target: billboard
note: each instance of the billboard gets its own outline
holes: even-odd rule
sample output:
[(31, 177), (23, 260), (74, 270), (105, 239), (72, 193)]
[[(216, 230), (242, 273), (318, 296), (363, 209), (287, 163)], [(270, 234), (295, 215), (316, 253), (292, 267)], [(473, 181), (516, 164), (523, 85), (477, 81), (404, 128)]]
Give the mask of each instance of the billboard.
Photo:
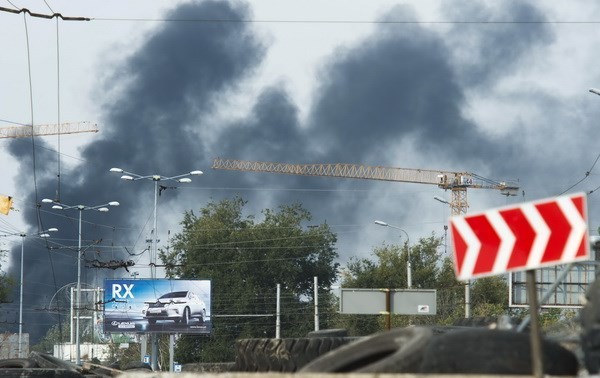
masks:
[(211, 317), (211, 280), (123, 279), (105, 279), (104, 286), (103, 314), (104, 318), (104, 333), (177, 333), (210, 334), (212, 328)]

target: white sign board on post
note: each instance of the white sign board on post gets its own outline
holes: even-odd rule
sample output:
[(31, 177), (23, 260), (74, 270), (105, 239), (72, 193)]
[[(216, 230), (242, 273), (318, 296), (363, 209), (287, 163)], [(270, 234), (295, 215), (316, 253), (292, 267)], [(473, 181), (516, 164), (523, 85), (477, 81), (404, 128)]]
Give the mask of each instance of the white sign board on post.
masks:
[[(435, 315), (437, 307), (436, 304), (436, 290), (432, 289), (389, 289), (390, 293), (390, 309), (392, 314), (407, 315)], [(378, 314), (386, 312), (386, 303), (387, 289), (341, 288), (340, 312), (346, 314)]]

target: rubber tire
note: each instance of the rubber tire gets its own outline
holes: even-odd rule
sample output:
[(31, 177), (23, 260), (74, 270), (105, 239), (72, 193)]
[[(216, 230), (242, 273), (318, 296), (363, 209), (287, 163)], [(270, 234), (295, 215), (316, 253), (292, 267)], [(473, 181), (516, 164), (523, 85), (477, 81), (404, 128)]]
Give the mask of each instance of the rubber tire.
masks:
[(236, 361), (232, 371), (245, 372), (295, 372), (311, 361), (326, 353), (352, 341), (356, 340), (356, 338), (327, 337), (323, 338), (312, 337), (312, 338), (257, 339), (240, 339), (235, 342)]
[(25, 368), (21, 369), (9, 368), (0, 368), (0, 377), (5, 378), (22, 378), (26, 377), (55, 378), (83, 378), (87, 376), (84, 374), (69, 370), (65, 369), (55, 368)]
[(300, 373), (336, 373), (347, 372), (370, 373), (418, 373), (421, 362), (422, 353), (433, 336), (432, 332), (429, 328), (421, 327), (404, 327), (378, 333), (342, 347), (323, 356), (313, 361), (302, 368)]
[(56, 368), (68, 370), (74, 372), (80, 373), (84, 370), (81, 367), (75, 364), (55, 357), (51, 355), (46, 354), (37, 352), (31, 352), (28, 357), (41, 368)]
[(13, 359), (6, 359), (0, 360), (0, 368), (35, 368), (39, 366), (34, 362), (26, 358), (15, 358)]
[[(420, 372), (424, 374), (482, 374), (505, 375), (531, 375), (533, 372), (530, 345), (530, 334), (504, 330), (494, 330), (482, 328), (451, 332), (435, 337), (434, 342), (430, 343), (424, 352)], [(557, 343), (542, 338), (542, 364), (545, 375), (560, 376), (564, 375), (577, 376), (579, 368), (577, 359), (574, 354)]]
[(311, 338), (312, 337), (348, 337), (348, 333), (347, 329), (343, 329), (342, 328), (338, 329), (327, 329), (315, 331), (312, 331), (307, 334), (307, 337)]
[(130, 361), (123, 366), (121, 370), (126, 371), (152, 371), (152, 368), (150, 364), (144, 362), (138, 361)]

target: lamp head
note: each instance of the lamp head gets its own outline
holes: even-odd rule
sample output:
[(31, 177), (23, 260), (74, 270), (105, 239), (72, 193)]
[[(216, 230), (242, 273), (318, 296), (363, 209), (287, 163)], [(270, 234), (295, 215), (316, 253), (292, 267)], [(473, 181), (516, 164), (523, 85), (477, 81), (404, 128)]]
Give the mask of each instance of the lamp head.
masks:
[(49, 232), (56, 232), (59, 230), (56, 228), (50, 228), (46, 231)]
[(181, 183), (189, 183), (193, 181), (189, 178), (183, 178), (176, 180)]
[(110, 172), (123, 173), (123, 169), (114, 167), (110, 169)]
[(119, 206), (120, 204), (120, 203), (116, 201), (112, 201), (107, 204), (110, 206)]
[(110, 210), (106, 207), (103, 207), (96, 209), (101, 212), (107, 212)]
[(135, 179), (132, 176), (128, 175), (123, 175), (122, 174), (121, 179), (126, 180), (132, 181)]
[(61, 210), (64, 208), (60, 205), (59, 205), (56, 204), (52, 206), (52, 209)]
[(192, 175), (202, 175), (203, 173), (203, 172), (199, 170), (196, 170), (189, 173)]
[(46, 198), (45, 198), (40, 202), (45, 203), (53, 203), (54, 201), (50, 199)]
[(388, 223), (378, 220), (376, 220), (373, 222), (377, 225), (384, 226), (388, 227), (386, 226), (389, 226)]

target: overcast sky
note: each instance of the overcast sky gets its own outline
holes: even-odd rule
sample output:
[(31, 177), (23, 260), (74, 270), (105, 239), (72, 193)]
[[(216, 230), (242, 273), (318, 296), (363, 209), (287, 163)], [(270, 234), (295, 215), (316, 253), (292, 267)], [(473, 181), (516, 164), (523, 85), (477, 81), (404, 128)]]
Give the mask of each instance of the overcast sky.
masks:
[[(59, 226), (58, 236), (65, 245), (77, 245), (77, 212), (58, 214), (47, 207), (34, 211), (42, 198), (59, 198), (65, 204), (97, 205), (115, 200), (122, 204), (108, 213), (84, 212), (84, 240), (102, 239), (102, 243), (86, 252), (86, 260), (125, 258), (123, 245), (136, 254), (144, 249), (152, 226), (153, 183), (122, 181), (108, 170), (113, 166), (141, 174), (175, 175), (198, 169), (205, 172), (183, 188), (163, 191), (159, 203), (159, 236), (164, 246), (167, 230), (177, 233), (183, 210), (198, 210), (209, 201), (239, 195), (248, 200), (248, 213), (301, 201), (314, 216), (313, 223), (327, 222), (339, 236), (338, 250), (342, 266), (352, 257), (367, 257), (376, 245), (400, 242), (400, 231), (373, 225), (376, 218), (405, 229), (412, 243), (433, 233), (441, 237), (450, 209), (432, 198), (438, 196), (449, 199), (451, 194), (431, 185), (210, 170), (213, 157), (296, 163), (346, 163), (473, 172), (494, 180), (518, 180), (523, 192), (508, 199), (495, 190), (469, 190), (470, 212), (567, 193), (595, 190), (600, 184), (596, 138), (600, 117), (600, 98), (587, 90), (600, 84), (600, 69), (596, 58), (600, 7), (593, 1), (560, 2), (530, 1), (321, 1), (263, 0), (246, 2), (172, 1), (119, 1), (85, 2), (0, 0), (4, 8), (26, 7), (37, 13), (90, 17), (88, 22), (62, 21), (50, 20), (0, 12), (0, 125), (91, 121), (98, 124), (98, 134), (36, 138), (34, 148), (30, 139), (1, 140), (2, 177), (0, 193), (14, 196), (16, 210), (0, 220), (2, 228), (9, 232)], [(39, 249), (32, 239), (26, 253), (26, 302), (32, 328), (42, 329), (52, 321), (30, 319), (37, 309), (50, 306), (55, 290), (76, 280), (75, 254), (71, 252)], [(597, 192), (588, 197), (591, 231), (596, 234), (600, 203)], [(16, 278), (21, 245), (17, 237), (7, 264)], [(85, 281), (99, 286), (105, 272), (86, 268)], [(147, 253), (135, 258), (140, 276), (148, 276)], [(14, 320), (14, 305), (0, 319)], [(116, 270), (111, 277), (128, 276), (127, 272)]]

